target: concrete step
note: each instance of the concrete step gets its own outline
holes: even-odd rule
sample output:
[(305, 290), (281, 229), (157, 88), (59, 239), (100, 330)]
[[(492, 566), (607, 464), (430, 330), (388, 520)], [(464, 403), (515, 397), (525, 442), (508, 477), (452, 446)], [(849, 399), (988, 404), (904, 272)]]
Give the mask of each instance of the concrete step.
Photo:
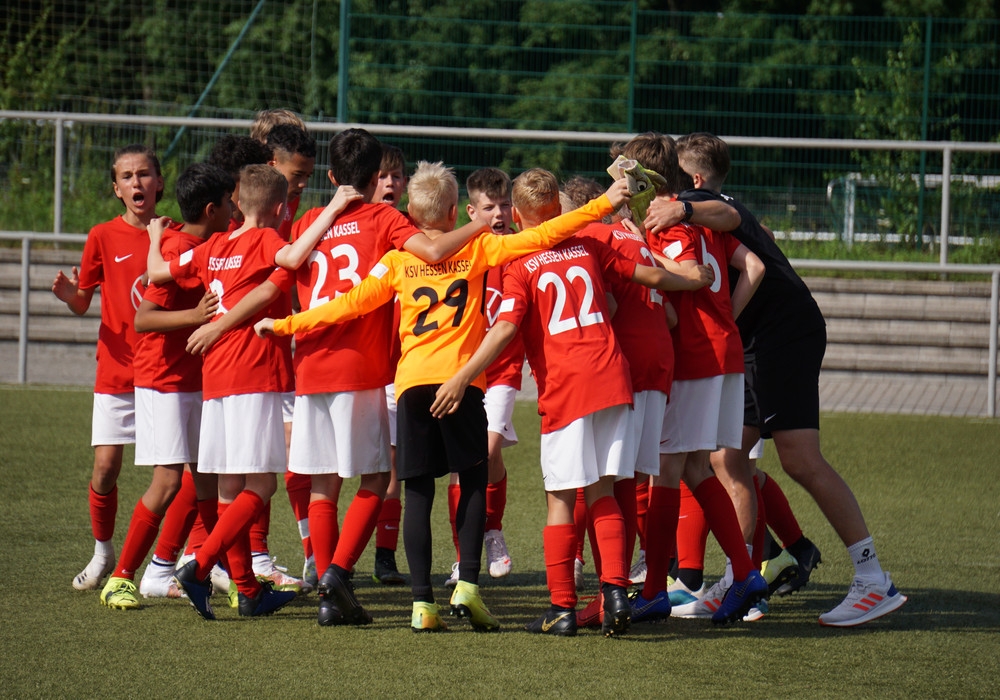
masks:
[(989, 325), (984, 323), (857, 318), (827, 317), (828, 344), (897, 346), (902, 345), (984, 349), (989, 347)]

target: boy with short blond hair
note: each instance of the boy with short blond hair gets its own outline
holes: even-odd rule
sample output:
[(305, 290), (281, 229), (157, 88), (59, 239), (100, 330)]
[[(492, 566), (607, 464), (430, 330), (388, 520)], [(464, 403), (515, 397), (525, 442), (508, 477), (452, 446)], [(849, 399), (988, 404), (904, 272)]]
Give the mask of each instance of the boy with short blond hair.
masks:
[(476, 631), (495, 631), (500, 625), (482, 602), (478, 585), (484, 521), (487, 450), (485, 411), (483, 407), (484, 377), (473, 377), (457, 395), (448, 415), (435, 417), (430, 412), (440, 383), (448, 379), (473, 354), (485, 331), (485, 319), (478, 310), (483, 302), (483, 279), (489, 268), (561, 241), (587, 222), (607, 214), (627, 199), (627, 189), (618, 183), (603, 197), (577, 212), (513, 236), (478, 236), (439, 264), (427, 264), (411, 254), (395, 251), (385, 254), (367, 278), (351, 292), (301, 314), (277, 321), (265, 319), (256, 325), (257, 332), (286, 335), (335, 324), (369, 312), (399, 296), (401, 307), (400, 337), (403, 350), (394, 381), (399, 393), (398, 471), (406, 489), (404, 541), (411, 574), (414, 603), (411, 627), (416, 631), (439, 631), (445, 629), (430, 581), (431, 555), (430, 516), (436, 477), (458, 471), (462, 490), (457, 523), (461, 542), (460, 579), (450, 600), (453, 614), (469, 618)]

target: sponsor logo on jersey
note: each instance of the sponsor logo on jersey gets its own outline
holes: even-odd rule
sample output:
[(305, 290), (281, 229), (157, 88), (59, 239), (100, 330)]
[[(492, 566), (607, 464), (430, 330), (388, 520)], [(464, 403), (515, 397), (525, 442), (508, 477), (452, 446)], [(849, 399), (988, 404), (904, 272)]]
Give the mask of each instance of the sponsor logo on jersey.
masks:
[(340, 224), (336, 224), (326, 231), (321, 240), (326, 240), (339, 237), (355, 235), (360, 235), (361, 231), (357, 221), (352, 221)]
[(122, 256), (115, 256), (114, 259), (116, 263), (120, 263), (129, 258), (134, 254), (130, 254)]
[(589, 256), (587, 249), (582, 245), (574, 245), (563, 249), (549, 250), (543, 251), (534, 255), (524, 261), (525, 268), (530, 272), (534, 272), (545, 265)]
[(633, 240), (645, 244), (645, 239), (641, 236), (631, 231), (618, 229), (613, 229), (612, 232), (613, 237), (617, 240)]
[(218, 271), (236, 269), (240, 268), (242, 263), (242, 255), (234, 255), (225, 258), (209, 257), (208, 266), (208, 271)]
[(410, 278), (433, 276), (438, 276), (450, 274), (460, 274), (467, 273), (471, 268), (471, 260), (457, 259), (459, 260), (448, 260), (435, 264), (417, 264), (404, 266), (404, 273), (405, 277)]

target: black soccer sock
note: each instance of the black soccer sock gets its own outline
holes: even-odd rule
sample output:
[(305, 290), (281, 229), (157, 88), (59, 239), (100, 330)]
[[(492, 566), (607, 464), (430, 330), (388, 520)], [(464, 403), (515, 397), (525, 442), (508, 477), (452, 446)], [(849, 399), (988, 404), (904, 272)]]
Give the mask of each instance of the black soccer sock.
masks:
[(431, 513), (435, 492), (435, 480), (431, 475), (407, 478), (404, 482), (406, 505), (403, 515), (403, 541), (411, 578), (411, 588), (414, 601), (433, 603), (434, 598), (430, 572), (431, 564)]
[(486, 494), (488, 478), (487, 464), (485, 461), (459, 473), (460, 495), (456, 517), (456, 526), (458, 535), (460, 555), (459, 580), (478, 585), (481, 563), (486, 515)]
[(679, 568), (676, 578), (682, 582), (690, 591), (696, 591), (703, 586), (703, 570), (697, 569), (693, 569)]

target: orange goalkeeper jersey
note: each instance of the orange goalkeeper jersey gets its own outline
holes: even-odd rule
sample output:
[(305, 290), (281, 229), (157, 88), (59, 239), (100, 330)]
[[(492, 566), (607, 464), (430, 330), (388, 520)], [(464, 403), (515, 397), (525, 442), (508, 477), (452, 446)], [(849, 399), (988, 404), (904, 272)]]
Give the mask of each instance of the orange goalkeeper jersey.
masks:
[[(453, 376), (470, 358), (481, 342), (486, 332), (485, 303), (486, 274), (490, 268), (557, 244), (590, 222), (601, 218), (615, 209), (603, 194), (585, 206), (520, 233), (502, 236), (483, 234), (471, 240), (451, 257), (439, 263), (430, 264), (405, 251), (392, 251), (384, 255), (366, 279), (348, 293), (307, 311), (274, 322), (274, 332), (278, 335), (289, 335), (352, 319), (376, 309), (398, 295), (401, 307), (400, 336), (402, 355), (394, 378), (398, 396), (412, 386), (442, 383)], [(485, 391), (485, 377), (481, 374), (473, 384)]]

